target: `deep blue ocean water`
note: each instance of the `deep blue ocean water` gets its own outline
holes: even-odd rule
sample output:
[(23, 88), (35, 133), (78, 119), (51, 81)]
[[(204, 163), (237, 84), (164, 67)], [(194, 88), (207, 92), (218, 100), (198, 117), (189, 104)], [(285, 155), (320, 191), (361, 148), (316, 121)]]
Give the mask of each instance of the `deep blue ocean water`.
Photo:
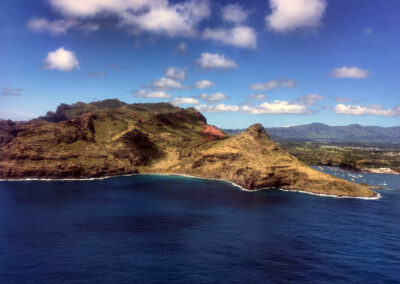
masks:
[(400, 283), (400, 176), (348, 173), (332, 168), (324, 169), (347, 179), (366, 179), (371, 184), (385, 184), (394, 190), (378, 192), (383, 196), (378, 200), (369, 200), (322, 197), (300, 193), (284, 192), (277, 189), (254, 192), (245, 192), (224, 182), (173, 176), (131, 176), (89, 181), (0, 181), (0, 283), (7, 283), (174, 283), (299, 283), (303, 282), (322, 283)]

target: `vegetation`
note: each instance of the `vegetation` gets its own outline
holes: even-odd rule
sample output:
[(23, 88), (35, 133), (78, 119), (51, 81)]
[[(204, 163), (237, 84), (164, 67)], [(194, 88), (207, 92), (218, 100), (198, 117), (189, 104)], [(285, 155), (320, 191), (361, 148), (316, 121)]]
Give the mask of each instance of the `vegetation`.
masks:
[(389, 168), (396, 172), (400, 172), (400, 150), (397, 144), (371, 143), (366, 144), (364, 143), (344, 143), (340, 144), (308, 142), (307, 143), (291, 142), (280, 142), (279, 145), (287, 151), (298, 158), (305, 163), (309, 165), (319, 165), (338, 166), (349, 169), (356, 170), (376, 168)]

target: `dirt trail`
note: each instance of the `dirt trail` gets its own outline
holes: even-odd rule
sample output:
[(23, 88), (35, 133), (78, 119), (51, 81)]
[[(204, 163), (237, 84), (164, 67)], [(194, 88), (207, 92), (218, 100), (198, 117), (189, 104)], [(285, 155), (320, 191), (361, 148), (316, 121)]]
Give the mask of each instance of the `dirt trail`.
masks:
[(133, 125), (129, 125), (127, 129), (123, 131), (118, 134), (117, 134), (111, 138), (109, 142), (113, 142), (117, 140), (122, 137), (122, 136), (128, 132), (133, 130), (136, 127)]

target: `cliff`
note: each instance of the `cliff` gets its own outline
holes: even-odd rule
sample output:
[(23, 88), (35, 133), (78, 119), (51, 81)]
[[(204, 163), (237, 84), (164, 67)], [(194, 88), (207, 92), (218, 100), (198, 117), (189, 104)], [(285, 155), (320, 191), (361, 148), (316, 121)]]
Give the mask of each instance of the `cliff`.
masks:
[(97, 177), (135, 173), (157, 173), (186, 174), (201, 177), (222, 179), (233, 182), (249, 190), (273, 187), (301, 190), (313, 193), (357, 197), (373, 197), (377, 194), (365, 186), (348, 182), (317, 171), (307, 166), (275, 144), (260, 124), (255, 124), (236, 136), (229, 136), (214, 126), (208, 125), (205, 117), (194, 108), (182, 109), (166, 103), (148, 104), (126, 104), (117, 100), (106, 100), (88, 104), (60, 105), (56, 112), (48, 112), (46, 116), (26, 122), (0, 121), (0, 178), (5, 179), (34, 178), (80, 178)]

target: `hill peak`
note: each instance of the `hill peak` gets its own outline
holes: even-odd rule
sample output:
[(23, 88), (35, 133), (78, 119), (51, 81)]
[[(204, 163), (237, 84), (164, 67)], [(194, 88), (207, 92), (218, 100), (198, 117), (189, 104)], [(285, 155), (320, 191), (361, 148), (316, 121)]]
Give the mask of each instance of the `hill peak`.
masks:
[(265, 137), (269, 138), (269, 137), (262, 124), (258, 123), (254, 123), (256, 124), (253, 124), (246, 129), (245, 132), (256, 138), (260, 138)]

